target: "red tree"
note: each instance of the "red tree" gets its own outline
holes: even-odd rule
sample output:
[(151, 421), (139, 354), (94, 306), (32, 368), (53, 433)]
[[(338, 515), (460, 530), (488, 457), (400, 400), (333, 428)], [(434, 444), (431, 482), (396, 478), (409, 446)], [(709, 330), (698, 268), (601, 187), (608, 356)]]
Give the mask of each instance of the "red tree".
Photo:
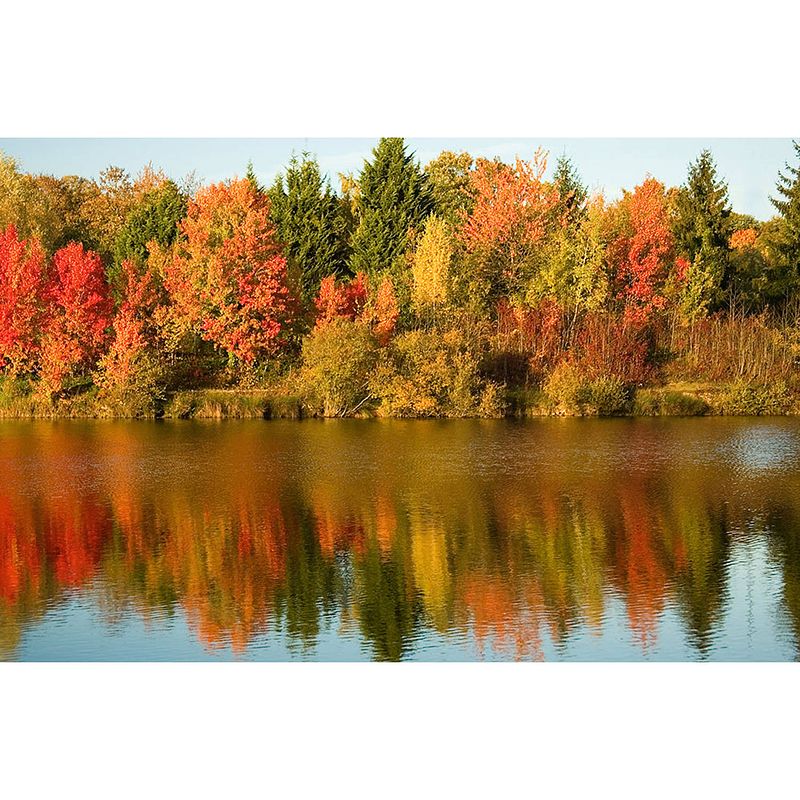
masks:
[(513, 166), (496, 161), (480, 159), (470, 177), (475, 196), (474, 208), (463, 224), (462, 235), (469, 251), (504, 250), (507, 257), (512, 260), (523, 255), (526, 248), (537, 243), (545, 234), (549, 220), (559, 201), (558, 191), (543, 181), (547, 158), (542, 151), (537, 151), (532, 161), (528, 162), (518, 158)]
[(652, 178), (648, 178), (631, 193), (627, 193), (620, 203), (623, 219), (623, 228), (608, 246), (608, 257), (616, 282), (619, 297), (623, 302), (626, 321), (643, 322), (648, 320), (654, 312), (664, 307), (666, 302), (663, 292), (665, 283), (674, 264), (674, 238), (671, 230), (663, 184)]
[(317, 309), (316, 327), (321, 327), (329, 323), (338, 316), (353, 320), (360, 315), (366, 303), (368, 290), (366, 277), (364, 272), (360, 272), (347, 283), (337, 281), (334, 275), (328, 276), (322, 280), (318, 294), (314, 302)]
[(40, 352), (41, 376), (44, 387), (51, 391), (58, 391), (62, 386), (64, 378), (77, 369), (89, 367), (99, 356), (106, 341), (111, 318), (112, 302), (101, 259), (95, 252), (84, 250), (83, 245), (73, 242), (57, 251), (53, 256), (51, 277), (45, 292), (47, 303), (47, 318), (44, 328)]
[(6, 368), (12, 373), (17, 373), (29, 365), (36, 350), (43, 317), (44, 292), (46, 275), (44, 252), (38, 240), (25, 241), (20, 240), (14, 227), (10, 226), (0, 233), (0, 368)]
[(171, 311), (181, 327), (195, 332), (236, 358), (248, 363), (263, 355), (271, 354), (279, 347), (293, 308), (293, 297), (288, 287), (286, 262), (269, 216), (269, 200), (246, 180), (234, 180), (202, 188), (196, 195), (181, 226), (183, 239), (174, 256), (165, 266), (164, 284), (171, 297)]
[(141, 274), (132, 261), (127, 260), (122, 263), (121, 272), (123, 284), (123, 298), (114, 316), (113, 323), (113, 339), (111, 347), (102, 364), (106, 378), (112, 385), (124, 385), (129, 383), (135, 378), (140, 357), (153, 343), (154, 335), (152, 319), (157, 300), (153, 276), (148, 268)]

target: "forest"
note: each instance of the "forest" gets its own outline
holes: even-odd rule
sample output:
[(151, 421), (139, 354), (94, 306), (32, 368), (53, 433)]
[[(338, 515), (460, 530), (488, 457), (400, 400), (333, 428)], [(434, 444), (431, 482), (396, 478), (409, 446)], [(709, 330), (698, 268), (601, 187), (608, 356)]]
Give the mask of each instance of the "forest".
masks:
[(564, 155), (548, 170), (548, 155), (541, 150), (510, 163), (446, 151), (422, 166), (401, 138), (382, 138), (358, 174), (340, 174), (335, 189), (312, 154), (293, 155), (271, 186), (261, 186), (251, 163), (243, 176), (204, 186), (191, 175), (177, 181), (150, 165), (135, 177), (112, 165), (95, 180), (24, 173), (12, 157), (0, 154), (0, 417), (299, 417), (303, 416), (486, 417), (541, 415), (621, 415), (780, 414), (800, 411), (800, 144), (794, 142), (795, 161), (775, 175), (774, 216), (765, 222), (735, 211), (711, 152), (705, 149), (688, 168), (684, 185), (669, 188), (651, 175), (613, 201), (587, 191), (577, 166)]

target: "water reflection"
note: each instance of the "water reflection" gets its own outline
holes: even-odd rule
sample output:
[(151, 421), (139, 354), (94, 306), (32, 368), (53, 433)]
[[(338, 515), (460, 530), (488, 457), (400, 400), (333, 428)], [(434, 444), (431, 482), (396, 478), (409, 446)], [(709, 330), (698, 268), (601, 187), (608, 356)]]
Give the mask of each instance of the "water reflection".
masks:
[(0, 658), (175, 659), (208, 656), (269, 658), (796, 659), (800, 640), (799, 426), (795, 420), (572, 420), (456, 422), (1, 423), (0, 428)]

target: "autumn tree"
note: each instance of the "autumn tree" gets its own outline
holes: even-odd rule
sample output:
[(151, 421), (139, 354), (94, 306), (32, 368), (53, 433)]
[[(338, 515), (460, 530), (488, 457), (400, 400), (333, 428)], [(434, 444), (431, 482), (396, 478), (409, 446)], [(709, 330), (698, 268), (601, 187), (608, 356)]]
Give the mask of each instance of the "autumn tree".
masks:
[(154, 321), (154, 313), (158, 299), (153, 275), (149, 268), (140, 266), (129, 260), (124, 260), (120, 266), (120, 289), (122, 298), (112, 320), (113, 337), (108, 351), (101, 360), (97, 383), (105, 396), (115, 401), (124, 403), (126, 414), (151, 414), (159, 391), (158, 385), (161, 374), (158, 354), (155, 348), (157, 341), (157, 331)]
[(100, 355), (107, 340), (112, 308), (111, 298), (102, 261), (97, 253), (85, 250), (80, 243), (72, 243), (54, 253), (51, 274), (45, 292), (47, 307), (47, 318), (44, 324), (40, 355), (40, 371), (42, 386), (47, 392), (59, 392), (65, 379), (79, 370), (90, 368)]
[(675, 202), (674, 232), (678, 253), (689, 261), (682, 297), (682, 306), (685, 314), (690, 317), (701, 315), (718, 307), (722, 302), (727, 279), (728, 255), (728, 243), (731, 232), (730, 213), (727, 184), (717, 177), (716, 166), (710, 151), (704, 150), (696, 161), (690, 165), (687, 183), (678, 191)]
[(412, 154), (408, 153), (402, 138), (382, 138), (374, 149), (371, 161), (366, 161), (359, 177), (358, 224), (353, 237), (350, 265), (353, 272), (363, 271), (371, 278), (389, 271), (397, 271), (408, 246), (408, 230), (420, 228), (424, 220), (435, 206), (427, 176), (421, 171)]
[(55, 251), (71, 241), (79, 241), (89, 246), (92, 242), (92, 237), (81, 211), (84, 200), (91, 191), (93, 184), (88, 180), (74, 176), (59, 178), (48, 175), (31, 175), (21, 172), (14, 160), (0, 153), (0, 231), (12, 224), (23, 239), (36, 238), (40, 243), (46, 256), (50, 257)]
[(530, 162), (519, 158), (512, 165), (480, 158), (470, 177), (475, 195), (475, 204), (460, 232), (468, 254), (472, 257), (470, 279), (479, 295), (488, 300), (519, 295), (536, 267), (536, 250), (553, 224), (559, 199), (558, 191), (544, 180), (546, 157), (543, 151), (537, 151)]
[(321, 281), (320, 287), (314, 302), (317, 311), (316, 322), (316, 327), (323, 327), (339, 317), (353, 320), (360, 316), (367, 302), (368, 292), (366, 276), (360, 273), (348, 281), (337, 280), (336, 275), (329, 275)]
[(665, 307), (666, 302), (664, 291), (667, 281), (675, 267), (675, 242), (671, 228), (663, 183), (649, 177), (632, 192), (627, 192), (611, 212), (616, 231), (607, 248), (607, 256), (617, 296), (622, 303), (626, 320), (643, 323), (656, 311)]
[(294, 156), (284, 174), (279, 174), (269, 192), (271, 215), (276, 227), (278, 237), (283, 244), (290, 269), (296, 271), (302, 299), (310, 300), (318, 290), (324, 276), (347, 274), (349, 256), (348, 225), (341, 199), (337, 197), (320, 171), (317, 161), (306, 152), (300, 161)]
[(16, 374), (30, 368), (35, 358), (39, 335), (44, 318), (44, 291), (46, 279), (46, 266), (44, 252), (38, 240), (27, 240), (20, 239), (14, 226), (8, 226), (0, 235), (0, 369)]
[(430, 314), (435, 321), (438, 309), (448, 302), (450, 270), (453, 257), (454, 244), (447, 223), (437, 215), (431, 215), (426, 221), (414, 254), (412, 272), (413, 277), (412, 296), (413, 304), (418, 314), (422, 316)]
[(181, 237), (172, 259), (165, 264), (164, 285), (172, 299), (167, 314), (173, 333), (194, 333), (224, 351), (230, 360), (251, 364), (257, 359), (274, 354), (285, 340), (288, 326), (292, 318), (293, 296), (287, 283), (286, 261), (269, 214), (269, 199), (256, 193), (247, 179), (238, 179), (205, 187), (198, 191), (181, 225)]
[(426, 165), (425, 172), (429, 181), (437, 215), (453, 227), (459, 226), (472, 210), (474, 200), (474, 189), (471, 179), (471, 172), (475, 161), (469, 153), (463, 152), (457, 154), (449, 151), (445, 151)]

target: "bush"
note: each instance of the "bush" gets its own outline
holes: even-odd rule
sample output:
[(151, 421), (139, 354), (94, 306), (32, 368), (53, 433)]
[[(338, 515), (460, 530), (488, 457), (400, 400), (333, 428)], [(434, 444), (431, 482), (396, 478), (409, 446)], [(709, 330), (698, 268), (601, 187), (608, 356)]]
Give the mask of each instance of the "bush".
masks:
[(435, 332), (415, 331), (398, 336), (384, 353), (370, 382), (371, 391), (380, 401), (379, 413), (386, 416), (407, 417), (498, 417), (504, 414), (504, 400), (500, 386), (482, 377), (480, 367), (482, 354), (476, 341), (462, 330), (450, 330), (442, 334)]
[(303, 343), (301, 368), (299, 384), (303, 396), (312, 407), (326, 417), (343, 416), (353, 413), (372, 397), (368, 388), (369, 379), (375, 365), (377, 354), (377, 344), (371, 332), (363, 323), (343, 318), (336, 318), (327, 324), (314, 330)]
[(142, 418), (155, 417), (165, 397), (163, 385), (165, 381), (163, 366), (159, 357), (147, 351), (142, 351), (135, 354), (126, 365), (125, 373), (118, 373), (104, 369), (105, 362), (101, 362), (101, 367), (94, 380), (99, 391), (99, 400), (109, 415), (117, 417)]
[(568, 414), (581, 413), (581, 406), (583, 397), (584, 381), (577, 367), (571, 361), (562, 361), (552, 372), (545, 383), (544, 388), (545, 393), (557, 411)]
[(641, 389), (636, 392), (634, 399), (633, 412), (635, 416), (699, 416), (709, 412), (709, 406), (703, 399), (694, 394), (672, 390), (646, 389)]
[(791, 403), (791, 394), (784, 380), (768, 384), (760, 384), (739, 380), (729, 386), (722, 399), (722, 412), (729, 415), (753, 416), (762, 415), (780, 415), (787, 411)]
[(599, 378), (586, 384), (581, 391), (581, 401), (585, 412), (602, 416), (606, 416), (624, 413), (627, 409), (629, 401), (629, 392), (621, 380), (614, 376)]

